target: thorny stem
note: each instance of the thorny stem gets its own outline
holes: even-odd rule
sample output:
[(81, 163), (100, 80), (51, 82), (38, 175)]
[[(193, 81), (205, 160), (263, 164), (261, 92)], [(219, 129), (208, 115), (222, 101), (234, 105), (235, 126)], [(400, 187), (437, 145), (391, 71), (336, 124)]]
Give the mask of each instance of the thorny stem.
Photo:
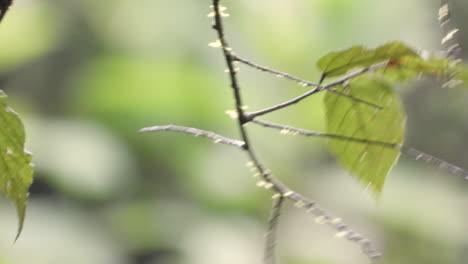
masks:
[[(237, 113), (237, 120), (242, 139), (245, 144), (243, 148), (246, 152), (258, 171), (268, 183), (271, 176), (259, 160), (253, 150), (246, 129), (244, 125), (247, 121), (243, 107), (243, 103), (241, 95), (241, 92), (237, 77), (237, 72), (234, 65), (234, 59), (231, 55), (230, 51), (231, 49), (225, 37), (222, 19), (222, 15), (219, 0), (213, 0), (214, 18), (214, 23), (213, 28), (217, 33), (221, 46), (227, 67), (228, 67), (229, 77), (235, 100), (235, 106)], [(285, 190), (276, 186), (273, 186), (276, 192), (283, 193)]]
[[(264, 188), (273, 189), (275, 194), (288, 199), (294, 201), (298, 207), (304, 208), (321, 220), (322, 223), (326, 223), (331, 226), (347, 239), (360, 245), (363, 252), (370, 258), (373, 263), (379, 259), (380, 253), (373, 249), (370, 242), (341, 222), (329, 216), (323, 210), (316, 208), (315, 202), (304, 196), (292, 190), (277, 179), (265, 167), (260, 161), (253, 150), (252, 146), (249, 139), (247, 131), (244, 125), (253, 119), (252, 114), (246, 115), (243, 108), (243, 104), (241, 94), (241, 90), (238, 82), (236, 70), (234, 66), (235, 59), (231, 54), (231, 49), (225, 37), (222, 18), (222, 13), (220, 5), (220, 0), (213, 0), (214, 18), (214, 23), (213, 27), (216, 31), (219, 39), (227, 67), (228, 67), (229, 77), (235, 100), (235, 107), (237, 111), (237, 120), (242, 139), (245, 144), (243, 148), (247, 153), (251, 161), (251, 165), (256, 169), (258, 173), (263, 179), (265, 183)], [(316, 87), (315, 91), (298, 100), (299, 101), (308, 96), (316, 92), (321, 90), (321, 87)], [(369, 67), (360, 73), (350, 76), (349, 79), (362, 73), (367, 72)], [(266, 256), (265, 259), (274, 258), (267, 255), (275, 252), (265, 252)], [(341, 81), (344, 82), (348, 79)]]
[(247, 150), (249, 149), (249, 140), (246, 131), (243, 127), (245, 120), (243, 107), (243, 102), (239, 85), (237, 79), (237, 73), (234, 65), (234, 61), (229, 51), (230, 49), (229, 45), (226, 40), (224, 33), (223, 25), (221, 16), (221, 12), (219, 2), (221, 0), (213, 0), (213, 6), (215, 14), (215, 23), (212, 28), (215, 29), (218, 35), (218, 39), (219, 39), (225, 60), (227, 65), (231, 83), (231, 88), (232, 88), (235, 100), (235, 105), (237, 112), (240, 131), (245, 144), (244, 148)]

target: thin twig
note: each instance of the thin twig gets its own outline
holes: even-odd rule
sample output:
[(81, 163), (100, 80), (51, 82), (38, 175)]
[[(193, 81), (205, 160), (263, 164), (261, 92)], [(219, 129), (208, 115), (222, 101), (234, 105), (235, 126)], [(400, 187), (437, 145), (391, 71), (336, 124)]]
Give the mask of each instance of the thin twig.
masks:
[(273, 74), (277, 77), (279, 78), (283, 78), (291, 80), (296, 82), (300, 85), (306, 87), (308, 86), (315, 87), (321, 86), (320, 85), (303, 79), (292, 75), (288, 73), (279, 71), (268, 67), (257, 64), (249, 60), (243, 58), (237, 55), (238, 54), (231, 53), (234, 59), (244, 64), (261, 71)]
[[(248, 113), (247, 112), (245, 116), (246, 120), (250, 121), (257, 117), (276, 111), (294, 104), (298, 103), (312, 95), (324, 90), (333, 91), (332, 87), (340, 85), (354, 78), (370, 71), (374, 71), (381, 68), (385, 67), (388, 63), (387, 61), (381, 63), (375, 64), (369, 67), (364, 68), (351, 73), (337, 80), (331, 82), (323, 86), (319, 86), (297, 97), (274, 106), (263, 109), (258, 111)], [(378, 105), (364, 101), (360, 101), (363, 103), (369, 104), (374, 107), (378, 109), (382, 109), (382, 107)], [(355, 98), (359, 101), (360, 99)]]
[(264, 264), (275, 264), (276, 260), (275, 251), (277, 242), (276, 235), (278, 227), (280, 215), (281, 215), (281, 210), (284, 200), (284, 196), (278, 196), (273, 199), (273, 204), (268, 222), (268, 230), (266, 236), (265, 248), (264, 257)]
[(401, 146), (401, 144), (374, 140), (369, 140), (367, 139), (350, 137), (336, 134), (331, 134), (322, 132), (312, 131), (287, 125), (279, 124), (265, 121), (256, 119), (250, 122), (255, 123), (265, 127), (272, 128), (284, 131), (284, 134), (289, 134), (296, 135), (322, 137), (340, 140), (361, 143), (366, 144), (383, 146), (388, 148), (395, 149), (399, 149)]
[(231, 52), (231, 56), (236, 60), (255, 69), (265, 72), (273, 74), (279, 78), (283, 78), (291, 80), (297, 82), (300, 86), (307, 87), (316, 87), (322, 90), (324, 89), (336, 94), (346, 97), (356, 102), (365, 104), (378, 109), (382, 109), (382, 107), (373, 103), (339, 91), (335, 89), (330, 86), (325, 86), (321, 87), (319, 84), (313, 83), (307, 80), (300, 78), (288, 73), (272, 69), (268, 67), (257, 64), (249, 60), (243, 58)]
[(287, 125), (279, 124), (256, 119), (250, 122), (266, 127), (285, 131), (285, 134), (308, 136), (315, 136), (360, 143), (372, 145), (377, 145), (392, 149), (399, 149), (403, 153), (407, 155), (443, 170), (445, 170), (454, 175), (468, 179), (468, 171), (465, 170), (455, 165), (416, 149), (402, 144), (372, 140), (350, 137), (334, 134), (312, 131)]
[[(250, 162), (253, 167), (262, 178), (261, 186), (273, 190), (275, 196), (281, 196), (295, 202), (298, 207), (304, 207), (308, 211), (328, 224), (349, 240), (359, 244), (364, 254), (374, 263), (379, 259), (380, 255), (376, 250), (372, 248), (370, 241), (364, 238), (359, 234), (350, 229), (347, 225), (333, 222), (331, 217), (322, 210), (317, 208), (315, 202), (300, 194), (292, 190), (272, 175), (270, 171), (264, 167), (256, 155), (249, 140), (248, 134), (244, 124), (251, 121), (244, 111), (241, 95), (241, 91), (237, 77), (237, 74), (234, 65), (234, 59), (230, 51), (232, 50), (229, 46), (226, 40), (223, 27), (221, 6), (219, 5), (220, 0), (213, 0), (214, 18), (214, 22), (213, 29), (216, 30), (228, 70), (231, 87), (233, 91), (235, 102), (235, 107), (237, 111), (237, 119), (239, 128), (243, 142), (245, 143), (243, 147), (250, 159)], [(365, 72), (370, 71), (368, 68)], [(316, 90), (320, 90), (318, 86)]]
[(428, 154), (413, 148), (406, 146), (402, 145), (400, 150), (404, 153), (413, 157), (417, 160), (419, 160), (423, 161), (428, 164), (432, 165), (440, 169), (445, 170), (454, 175), (458, 176), (463, 177), (468, 180), (468, 171), (465, 170), (457, 166), (447, 162), (443, 160)]
[(173, 125), (162, 125), (164, 126), (159, 126), (147, 127), (139, 130), (139, 132), (147, 132), (168, 131), (172, 131), (184, 133), (193, 135), (197, 137), (200, 136), (212, 139), (216, 143), (221, 143), (236, 146), (242, 148), (245, 144), (244, 142), (237, 140), (225, 137), (210, 131), (202, 130), (196, 128), (188, 127)]
[[(323, 224), (327, 225), (336, 231), (336, 236), (340, 238), (345, 238), (349, 241), (353, 242), (360, 246), (362, 252), (370, 259), (371, 263), (378, 263), (378, 262), (382, 254), (373, 247), (371, 241), (351, 228), (340, 218), (332, 216), (318, 206), (316, 202), (301, 194), (292, 190), (277, 179), (267, 172), (266, 178), (269, 178), (268, 183), (277, 187), (285, 191), (281, 196), (293, 201), (296, 207), (304, 209), (308, 213), (312, 214), (315, 218), (317, 224)], [(276, 198), (281, 194), (275, 194), (272, 198)], [(265, 184), (265, 188), (269, 188), (269, 184)]]

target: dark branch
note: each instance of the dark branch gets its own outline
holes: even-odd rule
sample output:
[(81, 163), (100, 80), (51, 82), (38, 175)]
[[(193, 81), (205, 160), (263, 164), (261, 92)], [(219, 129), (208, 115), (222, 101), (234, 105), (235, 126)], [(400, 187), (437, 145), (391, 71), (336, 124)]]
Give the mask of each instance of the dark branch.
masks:
[(245, 143), (245, 148), (249, 150), (249, 140), (246, 131), (243, 127), (245, 120), (243, 105), (239, 83), (237, 79), (237, 73), (236, 69), (234, 65), (234, 60), (230, 53), (231, 49), (225, 37), (222, 19), (222, 12), (220, 8), (219, 0), (213, 0), (214, 16), (214, 22), (213, 29), (215, 29), (217, 33), (219, 42), (220, 42), (226, 64), (228, 68), (229, 76), (231, 82), (231, 86), (233, 93), (235, 101), (235, 105), (238, 116), (238, 120), (241, 136)]

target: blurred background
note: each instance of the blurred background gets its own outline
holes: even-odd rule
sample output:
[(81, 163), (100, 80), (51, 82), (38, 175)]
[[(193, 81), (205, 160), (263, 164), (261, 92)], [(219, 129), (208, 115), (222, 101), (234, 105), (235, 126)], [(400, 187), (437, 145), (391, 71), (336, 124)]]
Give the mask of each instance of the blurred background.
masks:
[[(8, 94), (10, 104), (22, 115), (27, 131), (27, 146), (35, 155), (36, 172), (24, 230), (19, 240), (12, 245), (17, 226), (15, 208), (5, 199), (0, 200), (0, 264), (51, 264), (55, 263), (118, 264), (152, 264), (261, 263), (264, 237), (272, 193), (256, 187), (243, 152), (225, 145), (216, 145), (207, 140), (174, 133), (138, 134), (140, 127), (175, 123), (215, 131), (231, 137), (238, 137), (237, 125), (223, 113), (234, 107), (220, 51), (207, 47), (216, 37), (211, 27), (209, 1), (105, 0), (56, 1), (48, 0), (16, 0), (0, 27), (0, 88)], [(255, 146), (266, 165), (283, 181), (317, 201), (332, 214), (341, 217), (355, 229), (368, 237), (384, 252), (383, 263), (413, 264), (468, 263), (468, 182), (403, 155), (389, 176), (381, 198), (378, 202), (356, 181), (338, 166), (327, 151), (325, 139), (293, 137), (249, 125)], [(238, 54), (253, 61), (315, 81), (319, 77), (314, 63), (324, 53), (358, 44), (375, 46), (391, 40), (400, 40), (416, 48), (439, 50), (441, 36), (437, 19), (439, 1), (417, 0), (374, 1), (370, 0), (241, 0), (225, 1), (231, 16), (226, 19), (228, 39)], [(405, 103), (407, 114), (407, 144), (468, 169), (468, 95), (465, 89), (442, 89), (440, 81), (426, 78), (397, 89)], [(298, 264), (368, 263), (357, 246), (335, 236), (334, 230), (314, 223), (313, 217), (288, 205), (279, 229), (279, 263)], [(249, 110), (260, 109), (304, 92), (305, 88), (241, 66), (240, 79)], [(321, 94), (298, 105), (273, 114), (265, 119), (319, 131), (325, 129)], [(468, 59), (468, 2), (454, 1), (454, 21), (460, 29), (460, 41)]]

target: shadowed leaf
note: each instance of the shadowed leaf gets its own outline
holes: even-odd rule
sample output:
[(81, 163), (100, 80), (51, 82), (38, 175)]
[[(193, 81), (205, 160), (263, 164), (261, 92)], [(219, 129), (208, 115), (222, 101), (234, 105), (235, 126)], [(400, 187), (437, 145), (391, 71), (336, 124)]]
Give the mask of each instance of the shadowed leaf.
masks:
[(24, 128), (22, 123), (16, 112), (13, 111), (6, 103), (7, 96), (0, 90), (0, 124), (1, 128), (0, 133), (0, 191), (6, 195), (6, 197), (13, 201), (16, 206), (19, 220), (18, 232), (16, 238), (20, 235), (23, 227), (28, 196), (28, 189), (32, 183), (33, 169), (30, 163), (32, 158), (30, 154), (24, 150), (25, 136)]
[[(362, 76), (351, 81), (348, 86), (336, 88), (341, 91), (384, 107), (380, 110), (365, 104), (360, 104), (334, 93), (328, 92), (324, 98), (326, 110), (326, 117), (327, 133), (368, 140), (401, 144), (404, 138), (405, 116), (399, 99), (387, 83), (375, 77), (368, 77)], [(400, 155), (399, 149), (375, 144), (362, 143), (333, 139), (329, 139), (329, 148), (340, 164), (347, 169), (358, 179), (373, 190), (376, 195), (381, 193), (386, 177)]]

